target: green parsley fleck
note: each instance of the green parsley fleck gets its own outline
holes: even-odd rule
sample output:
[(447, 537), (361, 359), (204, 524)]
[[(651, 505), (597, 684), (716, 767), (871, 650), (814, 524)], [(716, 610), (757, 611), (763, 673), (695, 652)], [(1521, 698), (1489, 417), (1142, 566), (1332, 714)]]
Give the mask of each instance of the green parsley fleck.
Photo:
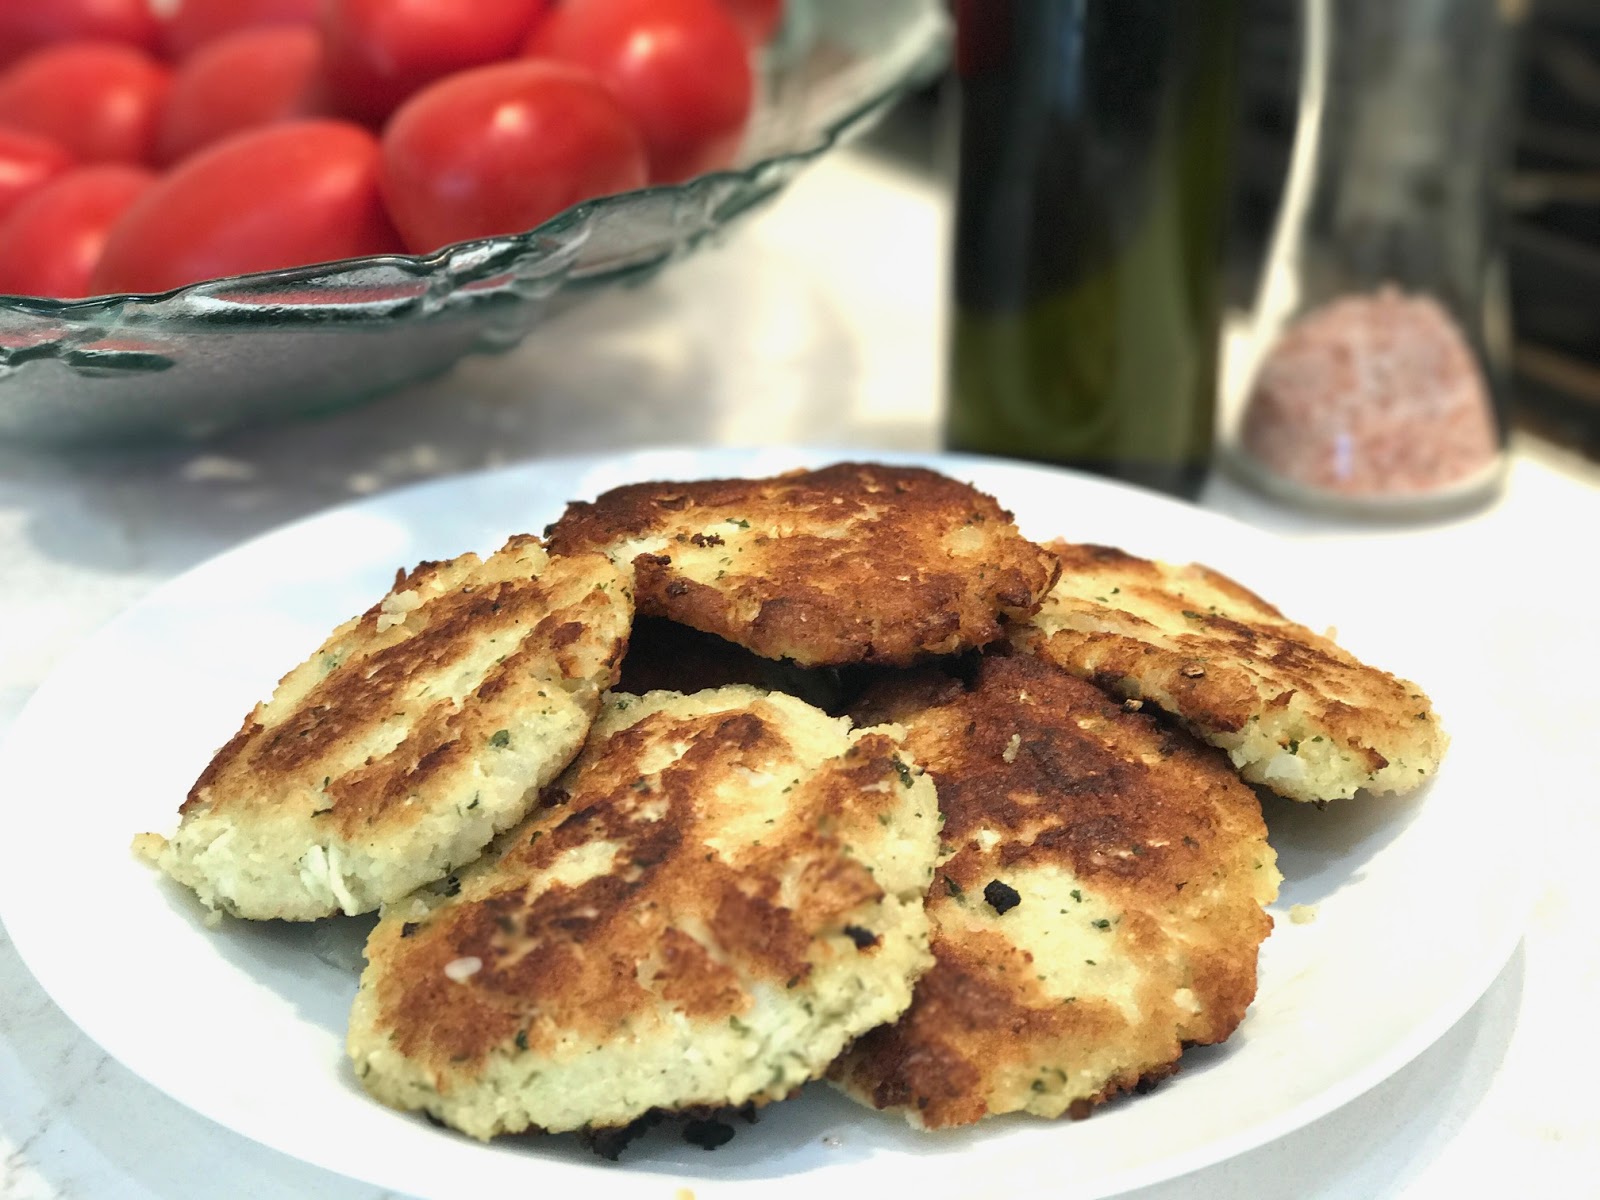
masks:
[(1081, 890), (1076, 888), (1071, 890), (1070, 894), (1074, 901), (1081, 903), (1083, 899)]
[(1106, 930), (1111, 927), (1111, 923), (1109, 919), (1101, 918), (1092, 922), (1094, 927), (1101, 930)]
[(943, 877), (949, 895), (958, 898), (963, 895), (963, 888), (947, 875)]
[(496, 748), (506, 748), (510, 742), (510, 735), (508, 729), (500, 729), (495, 732), (489, 740), (489, 745)]
[(729, 518), (725, 522), (741, 529), (750, 529), (750, 521), (739, 518)]
[(896, 757), (891, 760), (895, 770), (904, 786), (908, 789), (912, 787), (914, 782), (912, 772), (908, 766)]

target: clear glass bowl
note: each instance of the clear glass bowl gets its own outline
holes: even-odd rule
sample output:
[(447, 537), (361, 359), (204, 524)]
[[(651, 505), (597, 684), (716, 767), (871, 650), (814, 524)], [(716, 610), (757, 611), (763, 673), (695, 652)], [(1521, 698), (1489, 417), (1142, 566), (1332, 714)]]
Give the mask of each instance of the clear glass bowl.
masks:
[(739, 167), (684, 183), (602, 198), (571, 209), (527, 233), (460, 243), (427, 256), (381, 256), (210, 281), (160, 295), (113, 296), (74, 302), (0, 296), (0, 438), (36, 444), (204, 436), (240, 425), (344, 407), (445, 370), (467, 354), (510, 349), (542, 320), (600, 288), (647, 279), (775, 194), (809, 162), (868, 127), (944, 59), (948, 38), (943, 0), (791, 0), (785, 28), (764, 58), (762, 92)]

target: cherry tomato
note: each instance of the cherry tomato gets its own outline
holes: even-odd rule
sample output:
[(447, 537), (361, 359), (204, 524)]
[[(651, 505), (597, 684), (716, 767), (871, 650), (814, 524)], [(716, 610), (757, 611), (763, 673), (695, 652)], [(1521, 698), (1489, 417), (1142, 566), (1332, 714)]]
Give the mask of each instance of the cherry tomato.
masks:
[(715, 0), (565, 0), (538, 24), (525, 45), (525, 54), (570, 62), (591, 69), (610, 87), (638, 122), (647, 144), (652, 182), (675, 182), (732, 164), (752, 107), (753, 83), (748, 46), (736, 23)]
[(328, 53), (329, 88), (337, 110), (360, 120), (379, 123), (422, 86), (456, 71), (511, 58), (551, 0), (352, 0), (328, 0), (323, 25)]
[(0, 0), (0, 68), (46, 45), (77, 39), (103, 40), (128, 44), (152, 53), (158, 48), (159, 27), (148, 0)]
[(202, 147), (241, 130), (316, 114), (322, 63), (321, 39), (314, 28), (283, 26), (247, 30), (224, 37), (199, 50), (177, 70), (159, 127), (157, 161), (175, 163)]
[(618, 101), (589, 73), (564, 64), (524, 60), (478, 68), (436, 83), (413, 97), (392, 117), (383, 137), (383, 190), (395, 221), (413, 253), (426, 253), (450, 243), (471, 238), (524, 231), (576, 203), (596, 196), (643, 187), (647, 172), (644, 146), (636, 127)]
[(0, 225), (0, 293), (76, 299), (90, 294), (90, 277), (100, 258), (110, 228), (155, 181), (155, 174), (143, 168), (114, 164), (103, 164), (71, 169), (24, 199)]
[(91, 285), (99, 292), (160, 292), (205, 279), (401, 250), (400, 240), (382, 207), (378, 186), (379, 146), (367, 130), (343, 121), (303, 120), (242, 132), (203, 150), (164, 175), (114, 227)]
[(182, 59), (214, 40), (242, 30), (267, 26), (316, 25), (322, 6), (322, 0), (180, 0), (162, 24), (162, 35), (166, 52), (175, 59)]
[(747, 39), (754, 45), (764, 45), (772, 39), (781, 24), (784, 13), (784, 0), (718, 0), (745, 32)]
[(73, 157), (55, 142), (33, 135), (0, 127), (0, 221), (12, 211), (21, 200), (74, 165)]
[(0, 73), (0, 115), (6, 125), (55, 140), (84, 162), (145, 163), (151, 161), (157, 124), (171, 82), (170, 71), (143, 52), (124, 45), (104, 42), (70, 42), (40, 50)]

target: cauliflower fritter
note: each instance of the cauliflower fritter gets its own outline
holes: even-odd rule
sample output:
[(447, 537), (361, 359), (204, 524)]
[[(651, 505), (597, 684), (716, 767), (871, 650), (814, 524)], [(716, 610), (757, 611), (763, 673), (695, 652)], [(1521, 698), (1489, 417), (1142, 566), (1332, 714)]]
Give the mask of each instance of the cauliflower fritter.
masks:
[(1200, 565), (1176, 566), (1144, 559), (1107, 547), (1056, 542), (1049, 545), (1062, 562), (1062, 573), (1038, 614), (1012, 631), (1014, 644), (1122, 696), (1143, 699), (1178, 717), (1200, 738), (1225, 750), (1244, 778), (1294, 800), (1323, 801), (1348, 797), (1363, 788), (1375, 793), (1411, 791), (1436, 771), (1449, 740), (1421, 687), (1363, 663), (1329, 639), (1291, 621), (1269, 603), (1222, 574)]
[(182, 807), (179, 829), (157, 854), (158, 865), (213, 909), (248, 918), (302, 920), (372, 911), (476, 858), (496, 834), (524, 818), (540, 789), (578, 755), (604, 689), (614, 684), (632, 620), (631, 573), (598, 553), (550, 558), (535, 538), (519, 536), (484, 562), (475, 555), (419, 565), (366, 613), (338, 628), (307, 661), (282, 679), (270, 701), (257, 706), (197, 780)]
[(1054, 558), (1019, 534), (1009, 515), (987, 494), (935, 472), (919, 468), (846, 463), (767, 479), (647, 483), (616, 488), (591, 503), (573, 503), (546, 532), (553, 552), (604, 551), (637, 571), (640, 615), (665, 617), (744, 646), (759, 655), (812, 667), (861, 663), (901, 665), (992, 643), (1003, 636), (1005, 624), (1033, 613), (1058, 570)]
[(664, 692), (609, 697), (582, 756), (545, 796), (545, 805), (449, 887), (389, 906), (367, 943), (368, 963), (351, 1016), (348, 1049), (367, 1091), (397, 1109), (420, 1109), (477, 1138), (538, 1127), (549, 1132), (623, 1128), (644, 1114), (768, 1102), (819, 1076), (851, 1038), (904, 1012), (914, 981), (930, 964), (923, 902), (937, 848), (937, 802), (931, 782), (907, 761), (893, 732), (856, 729), (788, 696), (736, 685), (688, 696)]
[(1091, 686), (1044, 662), (1019, 656), (981, 660), (972, 687), (932, 671), (888, 681), (858, 704), (859, 719), (893, 721), (906, 728), (906, 744), (934, 778), (945, 820), (941, 858), (927, 902), (936, 965), (918, 982), (911, 1007), (899, 1022), (864, 1035), (829, 1073), (836, 1085), (868, 1106), (900, 1112), (913, 1126), (932, 1129), (969, 1124), (990, 1115), (1022, 1111), (1045, 1117), (1083, 1114), (1111, 1095), (1172, 1072), (1186, 1044), (1224, 1041), (1238, 1025), (1255, 994), (1258, 948), (1273, 926), (1262, 906), (1275, 898), (1280, 878), (1255, 794), (1238, 780), (1219, 753), (1145, 715), (1126, 711)]

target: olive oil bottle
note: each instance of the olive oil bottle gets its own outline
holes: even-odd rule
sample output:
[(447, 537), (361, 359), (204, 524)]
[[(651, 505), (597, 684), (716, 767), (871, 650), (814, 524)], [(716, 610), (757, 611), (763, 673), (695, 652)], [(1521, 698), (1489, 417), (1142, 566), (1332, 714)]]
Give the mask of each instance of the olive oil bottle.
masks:
[(1188, 497), (1198, 494), (1211, 463), (1222, 300), (1222, 254), (1230, 185), (1238, 48), (1243, 0), (957, 0), (960, 150), (957, 204), (952, 364), (946, 435), (949, 448), (1071, 465)]

